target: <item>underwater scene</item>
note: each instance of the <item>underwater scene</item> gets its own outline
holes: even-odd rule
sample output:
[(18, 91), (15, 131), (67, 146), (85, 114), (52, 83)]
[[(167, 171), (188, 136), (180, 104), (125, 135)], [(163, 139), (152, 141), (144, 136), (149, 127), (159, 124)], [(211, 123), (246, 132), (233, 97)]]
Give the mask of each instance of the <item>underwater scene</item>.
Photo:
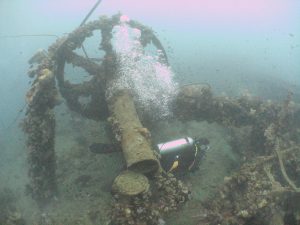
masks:
[(0, 169), (0, 225), (300, 225), (300, 3), (296, 0), (187, 0), (183, 1), (99, 0), (0, 0)]

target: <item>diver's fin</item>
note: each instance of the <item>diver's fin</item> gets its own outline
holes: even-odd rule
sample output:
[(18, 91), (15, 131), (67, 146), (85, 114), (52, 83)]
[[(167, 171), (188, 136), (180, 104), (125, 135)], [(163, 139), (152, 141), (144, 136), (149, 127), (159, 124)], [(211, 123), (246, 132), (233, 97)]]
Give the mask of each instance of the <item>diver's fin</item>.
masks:
[(117, 145), (111, 144), (98, 143), (94, 143), (89, 146), (89, 150), (94, 153), (101, 154), (105, 154), (109, 153), (118, 152), (120, 151), (120, 149)]

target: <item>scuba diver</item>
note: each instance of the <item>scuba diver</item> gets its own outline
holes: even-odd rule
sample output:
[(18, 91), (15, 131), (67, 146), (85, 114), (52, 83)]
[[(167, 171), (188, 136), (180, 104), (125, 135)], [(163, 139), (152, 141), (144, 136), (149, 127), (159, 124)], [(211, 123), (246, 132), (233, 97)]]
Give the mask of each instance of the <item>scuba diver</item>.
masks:
[(197, 138), (185, 137), (178, 139), (174, 140), (164, 143), (158, 144), (157, 147), (160, 157), (160, 161), (161, 165), (166, 172), (180, 173), (191, 172), (195, 171), (195, 170), (199, 169), (199, 165), (201, 161), (206, 154), (210, 147), (209, 142), (207, 138)]
[[(160, 162), (163, 169), (167, 172), (171, 172), (177, 174), (183, 174), (187, 172), (191, 172), (195, 171), (199, 168), (199, 164), (206, 154), (206, 152), (210, 149), (209, 142), (207, 138), (197, 138), (186, 137), (162, 143), (156, 145), (156, 150), (160, 157)], [(98, 153), (103, 154), (121, 151), (120, 148), (113, 144), (94, 143), (89, 146), (90, 151), (94, 153)]]

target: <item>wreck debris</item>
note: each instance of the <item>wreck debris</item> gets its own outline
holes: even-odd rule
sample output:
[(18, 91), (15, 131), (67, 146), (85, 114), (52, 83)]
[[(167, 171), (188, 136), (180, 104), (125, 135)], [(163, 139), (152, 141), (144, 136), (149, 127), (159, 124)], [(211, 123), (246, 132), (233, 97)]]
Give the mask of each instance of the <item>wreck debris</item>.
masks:
[(291, 180), (287, 174), (286, 170), (283, 163), (281, 152), (278, 147), (275, 150), (275, 151), (277, 155), (280, 167), (281, 172), (283, 176), (286, 181), (295, 192), (300, 192), (300, 188), (296, 187), (296, 186), (292, 180)]
[[(212, 199), (206, 201), (204, 205), (207, 215), (201, 219), (202, 224), (209, 224), (213, 225), (220, 224), (270, 224), (269, 221), (280, 211), (284, 214), (286, 210), (284, 207), (289, 202), (292, 204), (296, 204), (298, 194), (289, 187), (283, 186), (280, 182), (275, 179), (273, 174), (277, 167), (276, 155), (272, 157), (258, 157), (243, 165), (238, 172), (235, 172), (232, 176), (224, 178), (224, 183), (216, 196)], [(282, 152), (286, 155), (291, 155), (293, 151), (299, 151), (299, 148), (294, 148)]]
[[(112, 219), (115, 224), (163, 224), (163, 214), (176, 209), (189, 198), (189, 191), (184, 184), (171, 175), (160, 170), (159, 162), (150, 144), (150, 132), (143, 127), (137, 115), (132, 97), (127, 90), (122, 90), (106, 100), (105, 91), (114, 75), (116, 59), (111, 45), (112, 31), (113, 27), (119, 23), (120, 15), (116, 15), (111, 18), (103, 17), (80, 27), (66, 37), (57, 40), (48, 50), (46, 55), (44, 51), (37, 60), (33, 58), (31, 62), (38, 64), (30, 68), (29, 76), (35, 79), (27, 95), (28, 107), (24, 124), (24, 130), (28, 136), (27, 144), (30, 169), (29, 173), (31, 180), (30, 189), (33, 197), (40, 204), (45, 203), (55, 196), (56, 189), (54, 141), (55, 137), (55, 120), (53, 109), (58, 102), (55, 78), (60, 92), (65, 99), (69, 108), (88, 118), (97, 120), (109, 117), (116, 139), (122, 146), (128, 169), (133, 170), (122, 173), (115, 181), (113, 186), (114, 200), (112, 211)], [(190, 120), (194, 119), (218, 122), (224, 125), (237, 127), (248, 126), (252, 128), (249, 137), (253, 158), (241, 166), (240, 170), (230, 177), (226, 177), (224, 184), (215, 198), (204, 204), (203, 210), (207, 214), (201, 217), (201, 224), (248, 224), (275, 220), (274, 212), (285, 210), (283, 205), (292, 202), (296, 205), (294, 198), (299, 196), (298, 180), (292, 181), (300, 175), (299, 160), (299, 130), (299, 122), (292, 123), (295, 112), (290, 95), (283, 105), (246, 96), (240, 98), (218, 97), (214, 96), (209, 85), (188, 85), (181, 89), (174, 107), (175, 114), (182, 119)], [(81, 47), (86, 38), (92, 36), (95, 30), (100, 30), (102, 37), (99, 49), (105, 51), (105, 56), (97, 63), (73, 51)], [(167, 58), (164, 50), (158, 39), (151, 30), (135, 21), (129, 21), (130, 27), (141, 29), (141, 42), (144, 47), (150, 43), (162, 51), (163, 56), (161, 60), (167, 63)], [(64, 78), (66, 62), (82, 68), (91, 76), (91, 80), (78, 84), (73, 84)], [(129, 174), (135, 174), (134, 182), (138, 182), (134, 190), (120, 181), (125, 177), (126, 182)], [(88, 97), (90, 101), (84, 103), (80, 102), (80, 97)], [(154, 175), (151, 179), (137, 172)], [(282, 155), (286, 155), (284, 164)]]
[(297, 187), (294, 183), (289, 177), (287, 174), (286, 170), (284, 166), (281, 154), (281, 152), (277, 147), (275, 150), (278, 158), (281, 172), (283, 176), (286, 181), (295, 192), (300, 192), (300, 188)]
[[(110, 71), (114, 68), (114, 59), (111, 41), (113, 28), (119, 23), (121, 14), (118, 14), (110, 18), (103, 16), (99, 20), (93, 21), (81, 26), (71, 33), (65, 38), (60, 39), (49, 48), (49, 52), (55, 61), (56, 65), (56, 70), (55, 72), (59, 89), (63, 97), (65, 98), (69, 108), (88, 118), (97, 120), (102, 119), (106, 119), (108, 116), (108, 112), (105, 100), (106, 79), (111, 75)], [(81, 47), (87, 37), (93, 36), (93, 32), (99, 30), (100, 30), (102, 39), (99, 48), (105, 52), (103, 59), (99, 61), (100, 63), (94, 62), (88, 58), (81, 56), (73, 51)], [(163, 47), (158, 39), (151, 30), (151, 29), (133, 20), (128, 23), (133, 28), (138, 28), (141, 32), (141, 42), (145, 48), (151, 42), (157, 49), (162, 51), (162, 56), (160, 57), (167, 61), (167, 57)], [(74, 66), (83, 68), (92, 78), (88, 81), (78, 84), (73, 84), (64, 78), (64, 69), (67, 62)], [(80, 103), (79, 98), (81, 97), (90, 97), (90, 101), (84, 104)]]
[[(291, 180), (287, 174), (282, 158), (282, 149), (284, 146), (282, 143), (282, 141), (279, 136), (278, 137), (275, 133), (276, 128), (274, 123), (273, 123), (265, 130), (265, 134), (267, 141), (267, 146), (270, 147), (270, 144), (273, 148), (273, 150), (276, 155), (277, 156), (281, 172), (282, 175), (285, 180), (290, 187), (296, 192), (300, 192), (300, 188), (297, 188), (293, 181)], [(272, 146), (271, 144), (272, 142)]]
[[(31, 66), (28, 74), (31, 78), (35, 78), (31, 88), (27, 94), (28, 107), (24, 124), (24, 130), (28, 136), (27, 143), (31, 182), (29, 189), (34, 197), (40, 205), (46, 202), (55, 196), (56, 190), (54, 139), (55, 137), (55, 118), (53, 109), (59, 101), (58, 94), (56, 87), (56, 82), (61, 95), (66, 101), (69, 108), (88, 118), (98, 120), (108, 118), (108, 109), (105, 98), (106, 80), (111, 74), (114, 67), (114, 61), (111, 42), (112, 35), (111, 33), (114, 26), (118, 25), (121, 15), (119, 14), (110, 18), (106, 17), (102, 17), (98, 20), (90, 22), (81, 26), (67, 36), (59, 39), (49, 47), (48, 52), (41, 50), (30, 60)], [(148, 153), (143, 156), (131, 152), (125, 155), (127, 160), (128, 158), (128, 167), (134, 170), (142, 169), (145, 173), (158, 171), (159, 163), (156, 157), (150, 148), (149, 132), (140, 124), (132, 101), (131, 108), (131, 114), (132, 118), (136, 117), (135, 127), (130, 127), (128, 134), (138, 136), (135, 148), (142, 146), (143, 148), (148, 149)], [(73, 51), (81, 47), (86, 38), (92, 36), (95, 30), (100, 30), (102, 38), (99, 49), (105, 51), (105, 55), (103, 59), (100, 63), (96, 63), (89, 59), (79, 55)], [(151, 43), (163, 52), (162, 57), (167, 61), (165, 51), (160, 42), (150, 29), (139, 23), (134, 21), (130, 21), (130, 27), (141, 29), (141, 43), (145, 46)], [(83, 68), (92, 78), (88, 81), (79, 84), (72, 84), (69, 80), (65, 80), (65, 66), (67, 62), (74, 66)], [(112, 110), (114, 117), (121, 125), (122, 129), (126, 131), (127, 125), (123, 126), (126, 122), (126, 118), (122, 117), (121, 112), (116, 112), (113, 108)], [(134, 149), (133, 143), (123, 141), (124, 149)], [(140, 159), (146, 159), (144, 168), (139, 163)], [(115, 101), (112, 108), (120, 107), (119, 101)], [(89, 102), (79, 102), (82, 97), (89, 99)], [(128, 94), (128, 101), (131, 99)], [(133, 157), (127, 157), (129, 155)]]
[(295, 129), (292, 125), (293, 117), (295, 109), (293, 106), (294, 104), (292, 101), (292, 93), (289, 93), (280, 110), (277, 116), (277, 119), (267, 127), (264, 133), (266, 140), (266, 147), (273, 150), (276, 155), (278, 159), (279, 164), (282, 176), (290, 187), (296, 192), (300, 192), (300, 188), (298, 188), (295, 184), (289, 177), (286, 171), (282, 158), (282, 149), (283, 149), (290, 145), (294, 146), (296, 144), (292, 141), (292, 137), (287, 140), (286, 136), (290, 135), (291, 133), (295, 133)]
[[(266, 131), (271, 124), (274, 123), (275, 129), (275, 135), (281, 134), (289, 134), (288, 138), (295, 141), (297, 140), (295, 133), (298, 125), (296, 111), (299, 115), (299, 110), (297, 111), (294, 103), (290, 100), (285, 101), (283, 105), (269, 101), (264, 101), (260, 99), (249, 96), (243, 96), (238, 98), (213, 96), (211, 88), (207, 85), (201, 85), (195, 84), (193, 85), (186, 85), (179, 92), (176, 103), (175, 112), (178, 117), (183, 120), (205, 120), (209, 122), (217, 122), (226, 126), (238, 127), (251, 126), (252, 129), (250, 137), (252, 148), (257, 154), (263, 155), (272, 153), (274, 144), (267, 140)], [(288, 99), (291, 98), (289, 93)]]
[(142, 193), (147, 192), (149, 189), (149, 183), (148, 178), (141, 174), (142, 173), (138, 173), (128, 170), (123, 172), (115, 178), (112, 188), (113, 192), (123, 196), (135, 196)]
[[(205, 202), (203, 210), (206, 212), (206, 216), (201, 217), (201, 224), (270, 224), (269, 221), (273, 221), (275, 215), (279, 210), (282, 215), (289, 213), (284, 206), (289, 203), (294, 206), (293, 210), (297, 211), (296, 204), (299, 189), (289, 175), (292, 174), (294, 178), (299, 177), (299, 170), (296, 164), (300, 149), (299, 139), (295, 138), (297, 131), (297, 123), (293, 123), (297, 111), (295, 105), (291, 100), (291, 94), (289, 94), (287, 100), (282, 104), (277, 104), (267, 101), (250, 98), (246, 96), (241, 98), (217, 97), (213, 96), (209, 86), (203, 85), (191, 85), (183, 87), (179, 95), (177, 102), (180, 107), (177, 107), (177, 114), (183, 119), (195, 119), (219, 122), (227, 126), (241, 127), (242, 126), (250, 126), (252, 129), (248, 135), (250, 140), (248, 150), (252, 151), (252, 158), (242, 165), (239, 171), (224, 179), (224, 184), (220, 189), (219, 193), (212, 199)], [(285, 163), (283, 163), (283, 155), (285, 155)]]
[(143, 224), (148, 225), (152, 225), (165, 224), (163, 217), (166, 213), (174, 210), (178, 210), (189, 198), (190, 193), (188, 189), (182, 182), (178, 180), (172, 174), (163, 172), (154, 176), (154, 178), (150, 180), (150, 185), (149, 190), (136, 195), (124, 196), (125, 195), (115, 194), (114, 197), (111, 218), (112, 224), (117, 225), (130, 224), (135, 225), (139, 225)]
[(36, 77), (31, 88), (28, 92), (26, 98), (28, 105), (26, 113), (26, 117), (23, 124), (23, 128), (28, 137), (26, 142), (28, 154), (29, 168), (29, 176), (31, 181), (29, 188), (33, 198), (37, 201), (40, 206), (46, 203), (55, 196), (57, 191), (55, 151), (54, 147), (55, 141), (55, 117), (53, 109), (58, 102), (58, 93), (55, 86), (55, 77), (53, 73), (50, 69), (49, 61), (45, 60), (40, 68), (36, 72)]
[(183, 86), (178, 95), (176, 105), (175, 112), (178, 117), (182, 119), (186, 119), (191, 120), (191, 119), (200, 120), (212, 121), (221, 123), (225, 125), (243, 126), (249, 124), (253, 123), (254, 115), (253, 110), (257, 110), (262, 103), (262, 102), (256, 99), (246, 99), (242, 98), (237, 100), (227, 97), (214, 97), (210, 86), (201, 84), (194, 84), (190, 85)]
[(143, 127), (138, 117), (134, 104), (132, 97), (128, 91), (121, 91), (110, 99), (108, 104), (112, 115), (110, 119), (116, 139), (116, 140), (120, 142), (126, 162), (127, 168), (133, 171), (148, 174), (157, 172), (160, 166), (159, 162), (154, 153), (154, 150), (152, 149), (149, 137), (150, 135), (149, 130), (148, 135), (144, 131), (148, 129)]

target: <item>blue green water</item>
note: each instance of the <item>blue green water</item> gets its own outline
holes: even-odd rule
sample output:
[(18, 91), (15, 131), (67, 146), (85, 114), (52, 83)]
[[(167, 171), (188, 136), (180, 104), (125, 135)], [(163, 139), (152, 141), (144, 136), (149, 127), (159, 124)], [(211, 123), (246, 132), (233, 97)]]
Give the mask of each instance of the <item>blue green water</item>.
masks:
[[(295, 0), (277, 1), (273, 2), (267, 1), (262, 5), (255, 1), (250, 5), (235, 7), (230, 0), (221, 4), (214, 1), (187, 1), (185, 7), (183, 3), (152, 1), (145, 3), (141, 1), (103, 1), (90, 19), (95, 19), (104, 14), (111, 15), (121, 11), (153, 29), (162, 42), (167, 51), (175, 78), (181, 84), (203, 82), (209, 83), (218, 95), (238, 95), (249, 93), (268, 99), (283, 100), (290, 89), (294, 92), (295, 101), (300, 101), (300, 39), (299, 16), (300, 4)], [(21, 213), (30, 220), (35, 220), (30, 215), (36, 210), (35, 205), (29, 196), (24, 196), (25, 184), (28, 183), (25, 138), (18, 125), (24, 116), (25, 95), (30, 86), (30, 80), (26, 74), (29, 58), (40, 48), (45, 49), (57, 39), (51, 36), (17, 36), (22, 35), (48, 34), (60, 36), (71, 31), (77, 27), (95, 1), (87, 1), (80, 7), (76, 7), (76, 0), (72, 6), (68, 0), (44, 1), (1, 0), (0, 5), (0, 145), (0, 189), (8, 186), (19, 199), (17, 203)], [(87, 223), (86, 212), (96, 205), (101, 206), (103, 218), (105, 218), (110, 198), (109, 189), (112, 177), (117, 175), (122, 159), (117, 153), (111, 156), (95, 157), (76, 141), (76, 136), (85, 137), (90, 143), (105, 137), (104, 131), (99, 128), (101, 124), (78, 117), (63, 107), (57, 109), (58, 123), (56, 144), (58, 160), (59, 187), (62, 193), (57, 204), (64, 213), (56, 217), (71, 217), (76, 214), (82, 216), (83, 223)], [(214, 151), (200, 172), (191, 176), (186, 182), (195, 190), (193, 199), (200, 200), (210, 195), (226, 174), (230, 172), (236, 159), (229, 146), (222, 126), (191, 122), (184, 125), (176, 121), (170, 124), (164, 123), (158, 125), (159, 135), (168, 138), (196, 133), (204, 134), (210, 137)], [(82, 184), (77, 180), (83, 175), (89, 176), (88, 185)], [(97, 48), (99, 43), (91, 42), (87, 49)], [(225, 173), (212, 173), (217, 168)], [(185, 224), (184, 218), (177, 223)], [(90, 194), (97, 196), (91, 199)]]

